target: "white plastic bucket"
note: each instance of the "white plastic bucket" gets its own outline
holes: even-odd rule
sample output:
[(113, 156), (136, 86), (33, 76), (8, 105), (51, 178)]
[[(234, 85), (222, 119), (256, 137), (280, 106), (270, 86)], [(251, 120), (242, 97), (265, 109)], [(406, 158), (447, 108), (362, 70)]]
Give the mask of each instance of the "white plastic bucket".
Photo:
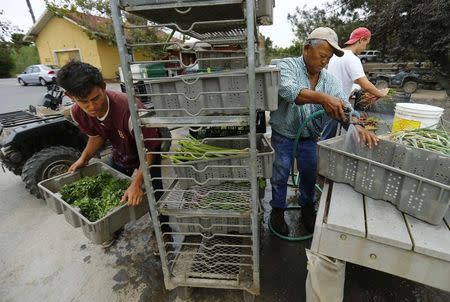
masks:
[(428, 127), (435, 128), (439, 121), (443, 113), (444, 109), (439, 107), (429, 105), (412, 103), (397, 103), (395, 109), (395, 113), (392, 126), (392, 132), (404, 130), (409, 130)]

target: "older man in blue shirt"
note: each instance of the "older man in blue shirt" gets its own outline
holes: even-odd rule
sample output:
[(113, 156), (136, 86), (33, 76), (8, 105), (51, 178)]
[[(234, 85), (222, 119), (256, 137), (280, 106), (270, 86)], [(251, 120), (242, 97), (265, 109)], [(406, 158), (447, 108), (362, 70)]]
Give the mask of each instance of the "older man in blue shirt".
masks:
[[(303, 49), (303, 56), (283, 59), (277, 65), (281, 73), (281, 82), (279, 90), (279, 100), (278, 109), (271, 113), (270, 123), (272, 128), (272, 145), (275, 151), (275, 160), (273, 164), (273, 174), (271, 179), (272, 191), (272, 210), (270, 220), (272, 227), (280, 234), (286, 235), (290, 232), (284, 218), (284, 211), (287, 206), (286, 202), (287, 184), (292, 162), (292, 152), (296, 135), (301, 124), (309, 116), (315, 112), (324, 109), (328, 115), (323, 115), (309, 122), (297, 145), (297, 163), (300, 176), (300, 197), (298, 202), (301, 207), (301, 216), (303, 224), (307, 231), (313, 233), (315, 220), (314, 197), (314, 190), (317, 173), (317, 141), (321, 134), (324, 124), (330, 118), (345, 121), (346, 117), (344, 111), (345, 107), (352, 108), (343, 92), (341, 83), (324, 68), (333, 55), (342, 56), (344, 51), (339, 47), (336, 33), (330, 28), (322, 27), (314, 30), (308, 37)], [(377, 143), (377, 137), (358, 125), (357, 130), (360, 137), (370, 148)]]

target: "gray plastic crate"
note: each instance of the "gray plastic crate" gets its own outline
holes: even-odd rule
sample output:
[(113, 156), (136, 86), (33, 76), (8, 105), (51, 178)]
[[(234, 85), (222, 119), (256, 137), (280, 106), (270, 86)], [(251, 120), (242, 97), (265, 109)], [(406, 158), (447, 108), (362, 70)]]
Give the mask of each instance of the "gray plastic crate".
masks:
[[(210, 184), (218, 182), (214, 179), (224, 179), (222, 182), (229, 178), (233, 178), (243, 180), (248, 180), (250, 172), (246, 166), (250, 165), (249, 160), (249, 156), (241, 155), (236, 156), (230, 156), (214, 159), (191, 161), (175, 165), (174, 169), (178, 177), (183, 178), (192, 178), (190, 179), (179, 179), (179, 185), (184, 188), (189, 188), (200, 183), (204, 183), (210, 180)], [(274, 159), (274, 150), (263, 134), (257, 134), (257, 176), (270, 178), (272, 174), (272, 166)], [(203, 142), (211, 145), (229, 148), (241, 149), (249, 147), (249, 140), (212, 140), (204, 139)]]
[(440, 224), (450, 204), (450, 157), (425, 150), (415, 148), (384, 140), (380, 140), (378, 146), (371, 150), (365, 147), (357, 147), (352, 153), (345, 151), (344, 146), (345, 137), (341, 136), (318, 143), (319, 149), (319, 174), (324, 176), (334, 181), (350, 184), (355, 190), (372, 198), (390, 201), (402, 211), (432, 224)]
[[(248, 111), (248, 109), (232, 109), (238, 107), (245, 108), (249, 108), (249, 102), (248, 93), (244, 92), (248, 90), (248, 82), (247, 75), (245, 70), (231, 71), (180, 76), (155, 80), (152, 80), (146, 83), (147, 92), (158, 95), (150, 97), (154, 106), (156, 116), (165, 117), (174, 117), (198, 115), (212, 115), (239, 114)], [(280, 74), (278, 69), (270, 67), (262, 67), (256, 69), (256, 85), (255, 101), (257, 110), (275, 111), (278, 107), (278, 88), (280, 80)]]
[[(196, 52), (197, 58), (199, 62), (199, 69), (216, 68), (221, 68), (226, 70), (231, 69), (237, 69), (246, 68), (247, 64), (246, 52), (242, 50), (235, 51), (231, 50), (201, 50)], [(259, 65), (259, 55), (255, 52), (255, 66), (258, 67)], [(243, 56), (245, 58), (239, 58)]]
[(63, 200), (59, 191), (62, 186), (73, 182), (85, 176), (92, 176), (104, 172), (108, 172), (117, 178), (130, 179), (129, 177), (115, 170), (109, 166), (101, 162), (96, 162), (82, 168), (73, 173), (66, 173), (40, 182), (38, 185), (43, 196), (48, 206), (58, 214), (64, 214), (66, 221), (74, 227), (81, 227), (86, 237), (96, 244), (100, 244), (113, 238), (114, 232), (118, 230), (131, 220), (135, 220), (141, 217), (149, 211), (148, 204), (145, 200), (139, 206), (131, 207), (125, 204), (115, 209), (106, 216), (94, 222), (90, 221), (82, 215), (78, 211)]
[(275, 5), (275, 0), (256, 0), (256, 9), (255, 14), (257, 19), (257, 23), (261, 25), (272, 25), (273, 23), (273, 8)]

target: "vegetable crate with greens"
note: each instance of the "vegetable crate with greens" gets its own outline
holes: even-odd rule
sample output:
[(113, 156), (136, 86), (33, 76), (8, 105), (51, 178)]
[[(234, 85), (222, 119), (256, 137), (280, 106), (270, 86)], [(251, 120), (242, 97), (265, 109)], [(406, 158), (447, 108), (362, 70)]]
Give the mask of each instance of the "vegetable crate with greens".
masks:
[[(248, 87), (247, 74), (246, 69), (240, 70), (212, 73), (208, 73), (201, 75), (189, 75), (173, 77), (150, 81), (147, 85), (147, 91), (151, 92), (152, 103), (154, 104), (155, 112), (156, 116), (165, 117), (188, 117), (196, 115), (221, 115), (240, 114), (248, 112), (249, 103), (247, 92)], [(257, 110), (262, 110), (273, 111), (277, 109), (278, 103), (278, 87), (280, 74), (278, 69), (271, 67), (262, 67), (257, 69), (256, 74), (256, 94), (255, 101)]]
[(138, 206), (134, 207), (130, 207), (125, 204), (120, 204), (120, 200), (130, 181), (129, 177), (113, 169), (104, 163), (96, 162), (82, 168), (73, 173), (67, 173), (42, 181), (38, 185), (45, 200), (48, 206), (58, 214), (64, 214), (66, 221), (74, 227), (81, 227), (86, 237), (90, 239), (93, 243), (99, 244), (113, 238), (114, 232), (120, 229), (128, 222), (139, 218), (148, 212), (148, 203), (145, 201)]
[(337, 182), (349, 183), (357, 191), (372, 198), (389, 201), (398, 207), (398, 209), (417, 218), (433, 224), (440, 224), (449, 207), (450, 199), (450, 156), (385, 140), (380, 140), (377, 147), (371, 149), (361, 146), (349, 152), (345, 149), (345, 135), (328, 140), (319, 142), (319, 174)]
[[(174, 165), (174, 169), (177, 175), (180, 186), (184, 188), (189, 188), (195, 185), (216, 183), (221, 180), (233, 179), (239, 181), (248, 181), (249, 175), (248, 163), (249, 159), (249, 153), (248, 151), (249, 143), (247, 135), (242, 137), (222, 138), (209, 138), (198, 140), (191, 137), (186, 138), (179, 141), (177, 149), (173, 153), (162, 156), (170, 159)], [(273, 149), (263, 134), (257, 134), (257, 174), (261, 177), (270, 178), (272, 173), (272, 165), (274, 158), (274, 151)]]

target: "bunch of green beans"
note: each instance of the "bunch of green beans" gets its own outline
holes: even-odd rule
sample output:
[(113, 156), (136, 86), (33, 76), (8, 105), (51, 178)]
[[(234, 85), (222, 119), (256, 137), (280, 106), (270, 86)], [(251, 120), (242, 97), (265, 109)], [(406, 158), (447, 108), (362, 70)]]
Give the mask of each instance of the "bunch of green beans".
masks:
[(215, 158), (220, 158), (237, 155), (248, 154), (248, 149), (237, 149), (214, 146), (203, 143), (191, 136), (188, 136), (184, 139), (179, 141), (177, 149), (175, 150), (176, 154), (163, 154), (162, 157), (171, 159), (173, 163), (179, 163), (198, 160), (203, 160)]
[(450, 137), (448, 132), (440, 130), (435, 129), (423, 128), (419, 128), (419, 129), (400, 131), (391, 134), (390, 139), (393, 141), (403, 144), (436, 152), (447, 155), (450, 155)]

